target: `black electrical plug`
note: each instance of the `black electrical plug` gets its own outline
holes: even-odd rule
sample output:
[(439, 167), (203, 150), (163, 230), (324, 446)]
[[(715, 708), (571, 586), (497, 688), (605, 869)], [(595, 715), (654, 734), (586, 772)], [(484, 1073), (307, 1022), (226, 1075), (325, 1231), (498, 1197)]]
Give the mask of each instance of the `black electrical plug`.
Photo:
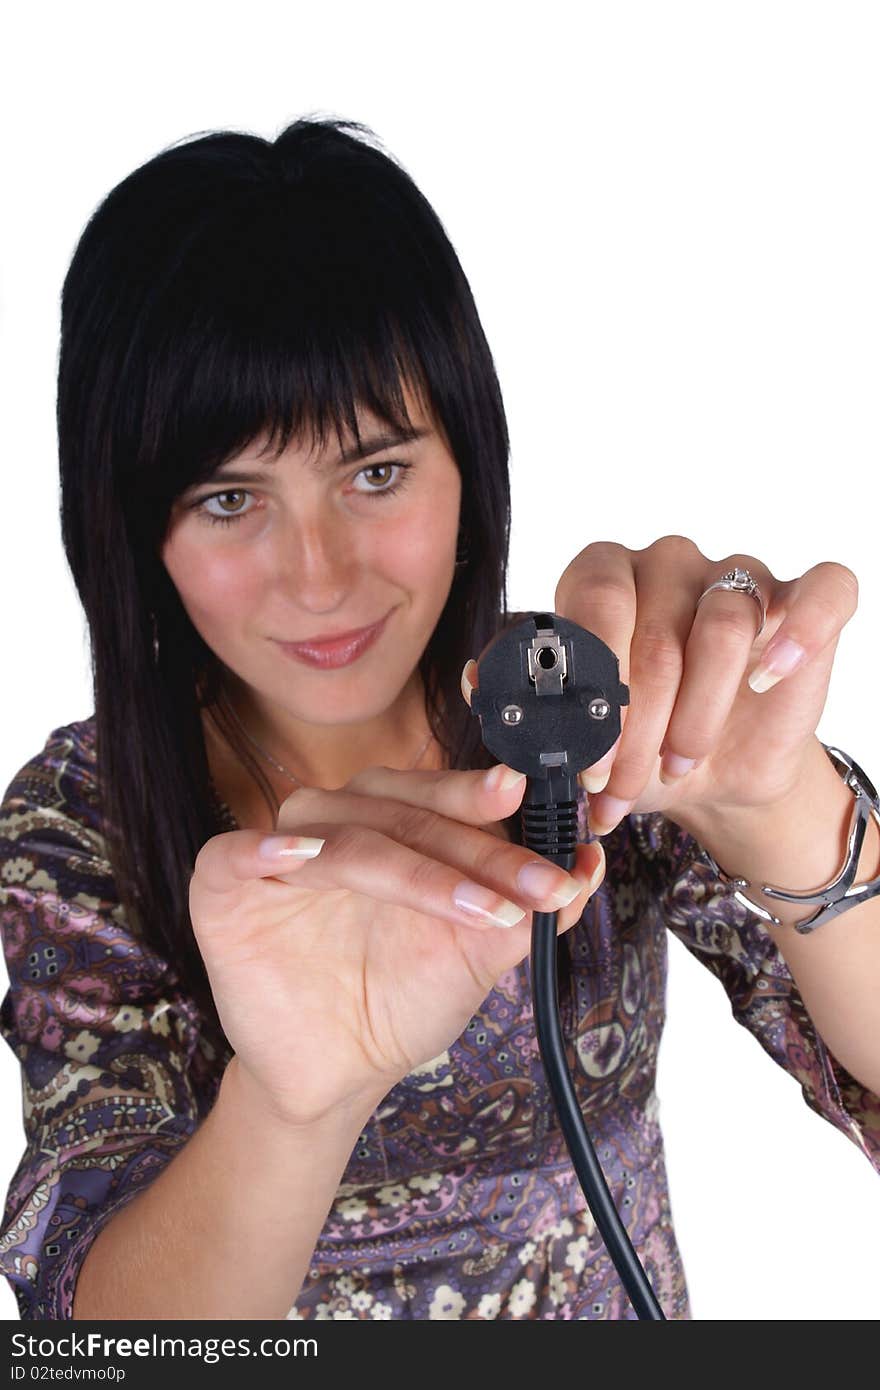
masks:
[(629, 688), (619, 680), (619, 662), (613, 651), (596, 635), (553, 613), (537, 612), (492, 638), (477, 661), (478, 687), (471, 695), (470, 711), (480, 719), (482, 744), (500, 761), (527, 775), (529, 779), (521, 808), (523, 844), (568, 870), (574, 865), (577, 830), (577, 773), (599, 760), (614, 745), (621, 731), (620, 708), (629, 703)]
[[(478, 684), (471, 694), (470, 711), (480, 719), (482, 742), (496, 758), (528, 776), (521, 809), (523, 844), (568, 870), (575, 866), (577, 837), (577, 773), (599, 760), (615, 743), (621, 731), (620, 707), (629, 703), (629, 688), (619, 680), (619, 662), (613, 651), (596, 635), (553, 613), (537, 612), (495, 636), (477, 661)], [(562, 1131), (587, 1203), (639, 1318), (666, 1320), (615, 1206), (585, 1126), (568, 1067), (559, 1011), (557, 979), (557, 913), (534, 912), (530, 964), (536, 1030), (542, 1060)]]

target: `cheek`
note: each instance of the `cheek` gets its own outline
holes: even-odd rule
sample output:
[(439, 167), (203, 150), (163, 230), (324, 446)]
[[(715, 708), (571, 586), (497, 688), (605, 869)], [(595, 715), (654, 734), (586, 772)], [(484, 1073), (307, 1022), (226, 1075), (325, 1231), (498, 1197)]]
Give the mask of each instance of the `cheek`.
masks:
[(456, 467), (451, 461), (446, 469), (438, 471), (431, 487), (425, 489), (417, 511), (410, 513), (400, 527), (399, 545), (401, 554), (415, 573), (430, 574), (438, 577), (447, 576), (454, 563), (458, 540), (461, 490), (460, 478)]
[(427, 499), (417, 511), (386, 527), (377, 541), (374, 556), (376, 568), (391, 573), (407, 587), (420, 589), (429, 586), (433, 579), (447, 579), (454, 560), (457, 541), (457, 512), (447, 515), (448, 508)]
[(227, 623), (231, 613), (247, 610), (260, 591), (260, 581), (252, 555), (249, 560), (243, 548), (200, 545), (189, 537), (180, 537), (166, 545), (162, 558), (167, 570), (179, 593), (189, 617), (210, 623), (214, 620)]

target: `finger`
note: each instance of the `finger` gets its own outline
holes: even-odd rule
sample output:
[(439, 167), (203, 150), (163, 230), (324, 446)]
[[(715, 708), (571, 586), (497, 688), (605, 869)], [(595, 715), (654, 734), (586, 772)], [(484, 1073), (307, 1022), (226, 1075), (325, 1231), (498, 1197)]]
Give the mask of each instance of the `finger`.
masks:
[[(354, 775), (338, 792), (395, 800), (401, 804), (433, 811), (457, 821), (480, 826), (512, 816), (522, 801), (527, 781), (525, 774), (502, 763), (487, 769), (394, 769), (379, 765), (367, 768)], [(289, 805), (295, 817), (302, 802), (301, 789), (297, 789), (281, 806), (278, 825), (286, 830), (289, 824), (281, 818)]]
[[(734, 591), (714, 590), (698, 600), (685, 647), (682, 675), (661, 745), (660, 779), (667, 784), (680, 780), (717, 746), (741, 687), (762, 618), (754, 598)], [(776, 609), (789, 586), (778, 581), (765, 564), (751, 556), (729, 557), (700, 578), (700, 594), (733, 567), (747, 569), (758, 585), (766, 607)]]
[[(325, 822), (320, 827), (327, 842), (320, 855), (295, 872), (295, 884), (311, 891), (346, 889), (461, 926), (479, 929), (530, 926), (531, 905), (521, 903), (488, 886), (482, 869), (484, 861), (478, 856), (479, 876), (463, 875), (461, 867), (422, 853), (371, 825)], [(579, 897), (588, 897), (604, 876), (604, 861), (581, 855), (581, 878), (575, 882)], [(501, 855), (497, 841), (493, 839), (491, 854)], [(560, 910), (546, 904), (540, 904), (541, 910)], [(583, 881), (584, 871), (590, 876), (586, 888)], [(584, 845), (583, 849), (592, 850), (592, 845)]]
[[(593, 897), (604, 880), (607, 866), (604, 850), (600, 841), (592, 841), (588, 843), (579, 843), (576, 847), (576, 863), (570, 874), (583, 886), (575, 899), (566, 907), (558, 912), (557, 925), (559, 934), (568, 930), (579, 921), (589, 901)], [(601, 858), (597, 861), (593, 850), (601, 851)]]
[(630, 687), (630, 701), (611, 772), (604, 790), (590, 799), (589, 826), (594, 834), (606, 835), (630, 810), (657, 767), (658, 752), (674, 706), (682, 674), (685, 647), (706, 566), (705, 558), (691, 539), (669, 535), (634, 554), (621, 547), (609, 547), (608, 570), (597, 591), (592, 582), (582, 604), (596, 609), (594, 630), (619, 656), (622, 681)]
[[(479, 826), (512, 814), (525, 786), (493, 793), (484, 783), (485, 773), (459, 770), (403, 771), (376, 766), (357, 774), (344, 788), (328, 793), (319, 788), (301, 788), (283, 803), (279, 817), (279, 830), (327, 836), (328, 827), (341, 824), (369, 827), (419, 853), (436, 859), (524, 907), (554, 912), (569, 904), (578, 891), (578, 884), (564, 869), (530, 850), (489, 833)], [(499, 809), (504, 797), (514, 804)]]
[(834, 640), (856, 611), (858, 605), (859, 583), (856, 575), (846, 566), (830, 561), (815, 565), (792, 585), (781, 586), (792, 591), (788, 609), (781, 624), (762, 652), (758, 662), (750, 674), (748, 683), (755, 693), (763, 693), (802, 666)]
[(287, 834), (268, 836), (257, 830), (243, 829), (220, 834), (209, 839), (198, 852), (190, 882), (190, 906), (204, 898), (226, 897), (237, 892), (254, 879), (277, 876), (281, 867), (287, 873), (321, 853), (324, 839), (306, 835)]

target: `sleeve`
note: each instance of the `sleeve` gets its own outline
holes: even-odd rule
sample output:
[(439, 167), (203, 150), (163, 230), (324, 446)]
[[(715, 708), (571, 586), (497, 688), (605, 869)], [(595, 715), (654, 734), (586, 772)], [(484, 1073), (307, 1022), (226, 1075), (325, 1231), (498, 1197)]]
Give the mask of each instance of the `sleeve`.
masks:
[(636, 832), (658, 875), (657, 884), (665, 924), (696, 958), (718, 978), (727, 993), (735, 1020), (752, 1033), (771, 1058), (799, 1082), (806, 1105), (844, 1133), (863, 1153), (876, 1171), (880, 1172), (880, 1098), (851, 1076), (831, 1053), (813, 1025), (794, 978), (762, 919), (733, 896), (733, 890), (718, 877), (695, 838), (660, 813), (630, 818), (639, 823)]
[(199, 1037), (199, 1009), (177, 986), (176, 974), (127, 927), (114, 891), (104, 840), (82, 810), (91, 789), (83, 784), (89, 773), (69, 759), (55, 758), (51, 770), (34, 760), (12, 782), (0, 807), (0, 918), (9, 986), (0, 1008), (0, 1031), (20, 1063), (25, 1148), (8, 1188), (0, 1237), (0, 1271), (11, 1283), (22, 1319), (71, 1319), (77, 1275), (94, 1240), (111, 1217), (147, 1186), (191, 1136), (216, 1092), (217, 1078), (212, 1075), (213, 1046)]

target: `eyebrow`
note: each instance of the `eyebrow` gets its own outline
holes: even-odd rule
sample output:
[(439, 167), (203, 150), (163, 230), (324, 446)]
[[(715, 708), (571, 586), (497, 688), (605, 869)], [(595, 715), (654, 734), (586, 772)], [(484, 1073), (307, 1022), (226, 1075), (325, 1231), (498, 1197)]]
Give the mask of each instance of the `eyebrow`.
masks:
[[(362, 440), (360, 445), (356, 444), (342, 451), (333, 466), (338, 468), (400, 444), (413, 442), (427, 436), (431, 432), (427, 427), (409, 428), (389, 430)], [(207, 479), (201, 485), (215, 481), (224, 481), (236, 483), (256, 483), (262, 480), (264, 473), (242, 471), (231, 461), (228, 465), (222, 465)], [(264, 466), (272, 469), (278, 460), (270, 457)], [(227, 472), (227, 468), (236, 470)]]

